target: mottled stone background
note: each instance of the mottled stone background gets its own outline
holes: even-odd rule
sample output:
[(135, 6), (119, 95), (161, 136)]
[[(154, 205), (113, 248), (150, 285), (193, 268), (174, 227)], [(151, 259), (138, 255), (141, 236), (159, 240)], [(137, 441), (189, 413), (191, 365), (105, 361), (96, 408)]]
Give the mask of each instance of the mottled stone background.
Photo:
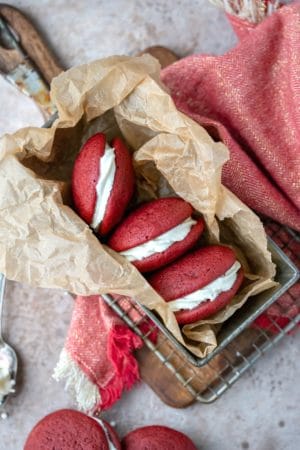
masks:
[[(300, 342), (299, 335), (287, 338), (272, 351), (261, 359), (236, 385), (214, 404), (208, 405), (197, 404), (185, 410), (175, 410), (164, 405), (146, 385), (142, 383), (129, 393), (105, 415), (106, 419), (115, 421), (117, 430), (122, 435), (135, 427), (156, 423), (175, 427), (191, 436), (199, 448), (207, 450), (231, 450), (244, 449), (267, 450), (299, 450), (299, 411), (300, 395), (298, 381), (299, 376)], [(222, 12), (211, 6), (207, 0), (157, 0), (63, 1), (59, 0), (45, 1), (28, 0), (6, 2), (22, 9), (34, 20), (65, 68), (112, 54), (133, 54), (149, 45), (158, 44), (169, 46), (181, 56), (196, 52), (221, 54), (233, 46), (236, 40)], [(37, 420), (54, 409), (74, 406), (69, 396), (63, 390), (63, 386), (51, 380), (51, 374), (64, 340), (72, 309), (72, 299), (57, 291), (34, 289), (14, 283), (8, 283), (5, 308), (5, 336), (14, 345), (20, 356), (20, 383), (17, 396), (8, 404), (9, 419), (0, 423), (0, 450), (21, 450), (25, 437)], [(12, 131), (22, 126), (42, 124), (43, 120), (39, 112), (30, 100), (18, 93), (0, 78), (0, 133)]]

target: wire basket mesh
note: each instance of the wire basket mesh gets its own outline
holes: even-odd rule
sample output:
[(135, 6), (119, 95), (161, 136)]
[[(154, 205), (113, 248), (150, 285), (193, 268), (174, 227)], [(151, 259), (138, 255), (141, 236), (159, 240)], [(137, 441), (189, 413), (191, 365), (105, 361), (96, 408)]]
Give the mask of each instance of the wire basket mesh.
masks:
[[(192, 399), (204, 403), (210, 403), (217, 399), (243, 375), (262, 355), (273, 347), (288, 334), (295, 330), (300, 320), (300, 282), (297, 282), (262, 315), (234, 339), (226, 347), (203, 366), (197, 367), (187, 361), (186, 357), (170, 341), (167, 336), (160, 332), (155, 324), (140, 310), (139, 306), (131, 302), (122, 302), (109, 296), (104, 296), (105, 300), (111, 307), (137, 335), (141, 337), (146, 347), (157, 357), (161, 364), (167, 368), (172, 376), (187, 392)], [(293, 230), (266, 219), (265, 228), (267, 233), (293, 262), (299, 268), (300, 266), (300, 238)]]

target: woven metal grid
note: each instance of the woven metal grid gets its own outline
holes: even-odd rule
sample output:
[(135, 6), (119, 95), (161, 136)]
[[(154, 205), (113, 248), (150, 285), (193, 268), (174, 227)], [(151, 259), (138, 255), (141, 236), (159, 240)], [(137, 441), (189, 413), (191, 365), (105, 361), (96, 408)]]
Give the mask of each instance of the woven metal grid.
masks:
[[(127, 303), (125, 309), (123, 304), (105, 295), (105, 299), (111, 307), (124, 321), (130, 327), (141, 337), (145, 344), (155, 355), (159, 360), (174, 376), (195, 400), (204, 403), (209, 403), (215, 401), (230, 387), (266, 352), (272, 348), (282, 339), (293, 330), (300, 321), (300, 281), (293, 286), (278, 300), (271, 307), (262, 328), (252, 326), (244, 331), (203, 367), (198, 368), (189, 363), (183, 355), (169, 342), (168, 338), (158, 331), (156, 325), (143, 315), (142, 315), (137, 305)], [(298, 235), (293, 231), (274, 222), (267, 220), (264, 225), (268, 234), (295, 264), (299, 269), (300, 265), (300, 240)], [(154, 333), (159, 333), (155, 343), (151, 337)]]

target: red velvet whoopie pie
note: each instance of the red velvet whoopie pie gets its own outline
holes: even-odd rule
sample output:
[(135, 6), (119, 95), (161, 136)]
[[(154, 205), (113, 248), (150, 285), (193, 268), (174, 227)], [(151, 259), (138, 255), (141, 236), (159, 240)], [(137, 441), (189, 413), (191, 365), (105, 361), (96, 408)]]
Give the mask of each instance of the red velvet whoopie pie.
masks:
[(237, 260), (234, 252), (231, 248), (220, 245), (210, 245), (194, 251), (181, 258), (172, 264), (151, 275), (148, 280), (151, 285), (162, 297), (167, 302), (174, 313), (179, 324), (189, 324), (209, 317), (216, 313), (227, 305), (237, 292), (241, 285), (243, 280), (243, 271), (240, 264)]
[(145, 203), (129, 214), (116, 228), (107, 243), (111, 248), (125, 257), (135, 265), (140, 272), (150, 272), (170, 263), (192, 248), (199, 238), (203, 231), (204, 227), (204, 223), (203, 219), (192, 219), (193, 210), (190, 204), (179, 198), (170, 197), (166, 198), (162, 198)]
[(55, 449), (62, 450), (110, 450), (112, 443), (117, 450), (121, 450), (121, 445), (118, 436), (111, 426), (107, 422), (92, 418), (78, 411), (66, 409), (62, 409), (54, 412), (46, 416), (36, 424), (30, 433), (25, 443), (24, 450), (51, 450)]
[(104, 133), (97, 133), (87, 140), (81, 149), (74, 163), (72, 178), (72, 192), (75, 209), (81, 218), (87, 223), (101, 236), (106, 235), (121, 219), (132, 196), (134, 188), (134, 175), (131, 156), (127, 148), (121, 138), (114, 138), (109, 146), (106, 137)]
[(171, 428), (163, 426), (153, 425), (139, 428), (127, 434), (121, 441), (123, 450), (193, 450), (197, 450), (196, 446), (193, 443), (185, 434)]

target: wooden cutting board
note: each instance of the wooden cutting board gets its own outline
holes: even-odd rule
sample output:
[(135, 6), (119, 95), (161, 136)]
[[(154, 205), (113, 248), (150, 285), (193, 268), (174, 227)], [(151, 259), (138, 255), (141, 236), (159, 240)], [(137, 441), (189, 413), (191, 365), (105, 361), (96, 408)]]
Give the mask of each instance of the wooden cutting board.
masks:
[[(46, 82), (50, 85), (51, 79), (63, 71), (39, 33), (26, 16), (17, 9), (8, 5), (0, 4), (0, 14), (9, 24), (13, 30), (17, 33), (22, 47), (36, 66)], [(157, 357), (153, 352), (145, 347), (135, 353), (139, 363), (140, 371), (142, 378), (166, 404), (176, 408), (182, 408), (187, 406), (195, 401), (194, 397), (189, 392), (168, 368)], [(211, 365), (200, 369), (196, 369), (186, 363), (184, 368), (179, 372), (187, 378), (197, 375), (193, 385), (196, 390), (200, 391), (204, 389), (215, 376), (216, 370), (220, 370), (224, 365), (222, 357), (218, 357), (213, 360)], [(139, 55), (149, 53), (158, 59), (163, 68), (179, 59), (172, 51), (164, 47), (158, 46), (152, 46), (139, 53)], [(158, 338), (159, 348), (160, 352), (167, 356), (173, 354), (168, 360), (176, 367), (182, 366), (183, 361), (178, 352), (174, 352), (172, 345), (160, 334)], [(6, 69), (9, 70), (19, 62), (20, 56), (13, 50), (0, 48), (0, 63), (4, 64)]]
[(260, 331), (253, 329), (247, 329), (234, 340), (234, 345), (230, 345), (203, 367), (199, 368), (192, 365), (176, 351), (170, 342), (160, 334), (158, 338), (158, 346), (159, 350), (186, 381), (189, 381), (189, 386), (195, 391), (192, 395), (180, 380), (178, 380), (172, 371), (167, 368), (157, 357), (152, 351), (144, 347), (136, 353), (142, 379), (147, 383), (163, 402), (172, 407), (177, 408), (182, 408), (187, 407), (196, 401), (195, 393), (199, 394), (205, 397), (204, 392), (209, 392), (209, 388), (218, 388), (219, 385), (225, 386), (223, 381), (227, 373), (232, 371), (232, 367), (236, 367), (237, 363), (241, 364), (241, 355), (247, 356), (254, 352), (253, 342), (257, 342), (261, 335)]

